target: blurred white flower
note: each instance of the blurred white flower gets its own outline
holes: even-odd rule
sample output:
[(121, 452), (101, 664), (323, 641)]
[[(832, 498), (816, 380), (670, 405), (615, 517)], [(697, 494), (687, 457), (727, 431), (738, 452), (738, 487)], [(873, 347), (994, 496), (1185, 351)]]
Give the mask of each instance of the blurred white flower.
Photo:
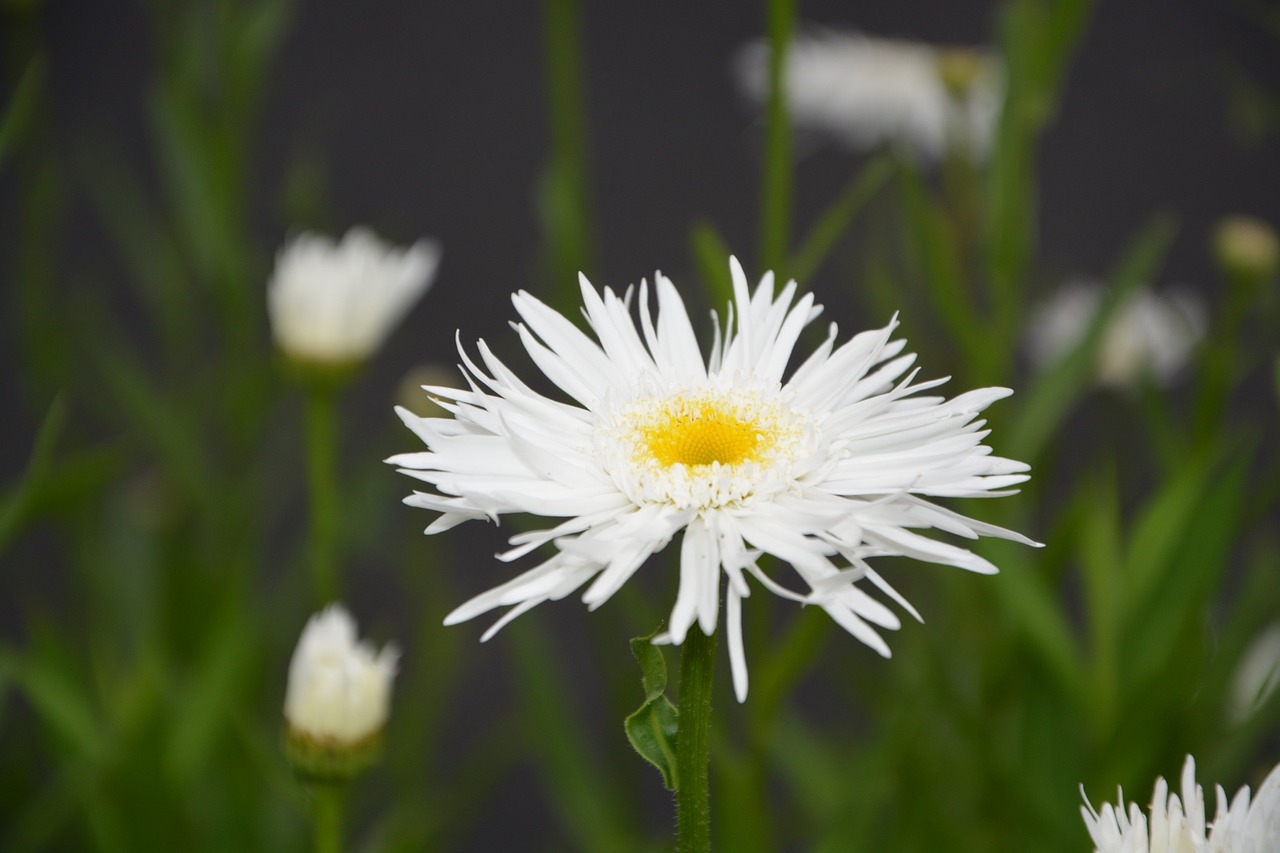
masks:
[[(958, 144), (980, 159), (989, 151), (1003, 96), (1003, 69), (999, 60), (988, 52), (971, 48), (941, 48), (927, 44), (871, 37), (855, 32), (814, 31), (792, 38), (784, 70), (784, 84), (792, 120), (797, 126), (820, 131), (857, 150), (888, 143), (905, 145), (926, 159), (939, 160), (950, 147)], [(768, 96), (769, 47), (766, 41), (754, 41), (740, 51), (735, 63), (739, 84), (748, 96), (763, 104)]]
[(290, 359), (303, 363), (344, 366), (363, 361), (373, 353), (431, 283), (441, 252), (436, 242), (421, 240), (405, 251), (384, 243), (368, 229), (352, 228), (338, 244), (323, 236), (307, 233), (296, 236), (280, 251), (268, 289), (268, 310), (277, 347)]
[(1234, 722), (1242, 722), (1259, 709), (1271, 696), (1280, 684), (1280, 623), (1275, 623), (1262, 632), (1250, 645), (1243, 655), (1233, 678), (1229, 701), (1228, 717)]
[[(837, 346), (835, 324), (815, 351), (790, 370), (801, 333), (821, 312), (812, 295), (798, 296), (794, 281), (776, 293), (771, 272), (752, 291), (738, 262), (730, 259), (734, 298), (707, 357), (703, 354), (675, 284), (656, 275), (657, 314), (651, 313), (649, 286), (642, 281), (637, 305), (608, 289), (599, 294), (583, 277), (581, 290), (591, 336), (525, 291), (512, 297), (522, 322), (514, 326), (534, 364), (574, 402), (546, 397), (521, 380), (481, 340), (478, 363), (463, 350), (467, 388), (431, 387), (453, 418), (421, 418), (401, 408), (397, 413), (429, 448), (387, 460), (433, 488), (406, 498), (406, 503), (442, 513), (425, 531), (434, 534), (466, 521), (520, 511), (564, 520), (548, 529), (517, 533), (501, 560), (512, 561), (548, 544), (555, 553), (521, 575), (465, 603), (445, 619), (451, 625), (499, 607), (511, 607), (484, 636), (544, 601), (561, 599), (592, 580), (582, 599), (593, 609), (607, 602), (651, 556), (680, 536), (680, 578), (666, 634), (654, 642), (682, 643), (690, 630), (717, 631), (722, 582), (725, 588), (727, 642), (737, 698), (748, 692), (741, 628), (741, 601), (750, 594), (749, 579), (781, 597), (820, 607), (855, 637), (886, 657), (890, 650), (875, 628), (898, 629), (896, 614), (862, 590), (864, 580), (915, 615), (915, 610), (870, 567), (869, 558), (897, 554), (987, 574), (997, 568), (974, 552), (918, 533), (934, 528), (969, 540), (991, 535), (1033, 544), (1022, 536), (938, 506), (930, 498), (1002, 495), (1026, 478), (1027, 465), (992, 454), (979, 413), (1010, 390), (981, 388), (950, 399), (922, 394), (942, 381), (918, 381), (903, 340), (893, 340), (896, 321)], [(765, 551), (785, 561), (805, 588), (792, 592), (757, 563)]]
[(1213, 822), (1206, 825), (1203, 789), (1195, 782), (1195, 760), (1188, 754), (1182, 773), (1182, 797), (1171, 793), (1163, 777), (1157, 779), (1151, 803), (1149, 821), (1136, 804), (1130, 803), (1126, 812), (1122, 791), (1118, 793), (1117, 807), (1106, 803), (1096, 812), (1086, 798), (1081, 812), (1097, 853), (1275, 853), (1280, 850), (1280, 766), (1272, 770), (1251, 802), (1249, 787), (1243, 787), (1229, 803), (1221, 785), (1216, 788), (1217, 810)]
[(304, 628), (290, 665), (284, 709), (289, 738), (317, 745), (341, 748), (358, 746), (374, 737), (382, 730), (388, 715), (392, 681), (396, 671), (398, 651), (391, 645), (376, 653), (368, 643), (358, 641), (354, 620), (341, 605), (334, 604), (312, 617)]
[[(1096, 375), (1099, 382), (1116, 387), (1134, 386), (1142, 376), (1148, 375), (1161, 383), (1169, 383), (1187, 362), (1206, 330), (1206, 312), (1202, 302), (1192, 294), (1183, 292), (1160, 295), (1141, 288), (1117, 309), (1104, 333), (1097, 352)], [(1071, 351), (1087, 332), (1103, 302), (1104, 289), (1096, 282), (1077, 280), (1061, 289), (1035, 312), (1030, 325), (1028, 345), (1032, 359), (1039, 367), (1053, 364)]]

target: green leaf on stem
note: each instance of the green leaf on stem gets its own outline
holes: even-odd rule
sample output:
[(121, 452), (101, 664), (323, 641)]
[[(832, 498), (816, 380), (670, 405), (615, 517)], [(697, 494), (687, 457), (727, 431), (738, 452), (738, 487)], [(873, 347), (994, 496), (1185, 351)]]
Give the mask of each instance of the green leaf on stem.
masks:
[(24, 139), (34, 124), (40, 96), (44, 83), (46, 62), (42, 56), (38, 55), (29, 60), (12, 94), (10, 103), (0, 116), (0, 167)]
[(723, 311), (725, 306), (733, 301), (733, 285), (728, 263), (728, 259), (731, 253), (723, 237), (713, 224), (703, 219), (694, 224), (690, 233), (690, 245), (696, 263), (706, 285), (710, 307), (718, 311)]
[(966, 275), (959, 238), (954, 225), (932, 196), (921, 172), (905, 162), (898, 169), (906, 254), (919, 264), (919, 276), (928, 289), (930, 300), (951, 337), (963, 351), (966, 364), (982, 365), (991, 358), (990, 332), (982, 322), (974, 303), (972, 283)]
[(36, 435), (34, 446), (27, 469), (20, 483), (0, 499), (0, 554), (21, 527), (29, 510), (33, 493), (37, 490), (48, 473), (56, 446), (67, 420), (67, 406), (62, 396), (54, 400)]
[(657, 768), (662, 775), (665, 787), (672, 791), (677, 790), (676, 749), (678, 725), (678, 709), (666, 696), (667, 670), (662, 649), (651, 642), (655, 633), (631, 640), (631, 649), (642, 669), (642, 683), (646, 699), (639, 709), (627, 717), (624, 724), (627, 737), (640, 756)]

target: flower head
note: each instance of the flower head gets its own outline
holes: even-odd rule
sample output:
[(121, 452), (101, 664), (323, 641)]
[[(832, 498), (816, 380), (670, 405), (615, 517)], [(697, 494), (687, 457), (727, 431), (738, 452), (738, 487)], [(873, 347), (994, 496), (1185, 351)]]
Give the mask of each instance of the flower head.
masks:
[(1135, 803), (1130, 803), (1126, 812), (1122, 791), (1117, 793), (1117, 806), (1104, 803), (1099, 812), (1086, 799), (1081, 812), (1097, 853), (1269, 853), (1280, 849), (1280, 767), (1273, 769), (1251, 803), (1249, 787), (1245, 786), (1228, 802), (1222, 786), (1216, 788), (1217, 810), (1213, 822), (1206, 825), (1204, 791), (1195, 781), (1195, 760), (1189, 754), (1184, 765), (1181, 781), (1182, 796), (1171, 794), (1164, 778), (1157, 778), (1150, 808), (1150, 822)]
[(303, 631), (290, 665), (284, 708), (287, 743), (296, 762), (313, 771), (316, 767), (340, 768), (349, 763), (361, 764), (368, 747), (375, 745), (388, 717), (391, 688), (399, 652), (390, 645), (378, 652), (357, 638), (355, 621), (343, 607), (336, 604), (311, 617)]
[[(662, 642), (681, 643), (695, 623), (706, 635), (716, 631), (723, 577), (730, 656), (737, 695), (745, 698), (747, 680), (739, 608), (755, 582), (782, 597), (821, 607), (853, 635), (887, 657), (889, 649), (875, 628), (898, 629), (897, 616), (858, 585), (864, 579), (920, 618), (868, 563), (869, 557), (903, 555), (989, 574), (995, 566), (970, 551), (916, 533), (933, 527), (972, 540), (983, 534), (1030, 541), (934, 504), (930, 497), (993, 496), (1026, 479), (1027, 465), (990, 454), (978, 413), (1009, 390), (984, 388), (952, 399), (919, 395), (945, 380), (919, 381), (903, 341), (891, 339), (897, 322), (837, 345), (835, 324), (814, 352), (791, 370), (796, 342), (821, 309), (792, 282), (776, 294), (771, 273), (751, 292), (741, 267), (731, 258), (734, 294), (727, 321), (704, 358), (678, 291), (661, 273), (655, 279), (657, 314), (650, 313), (650, 287), (642, 281), (638, 301), (580, 282), (591, 336), (526, 292), (515, 293), (516, 331), (535, 364), (571, 401), (546, 397), (516, 376), (481, 340), (478, 363), (460, 349), (469, 388), (427, 387), (454, 417), (422, 418), (400, 408), (399, 415), (429, 448), (387, 460), (432, 488), (407, 497), (406, 503), (442, 513), (426, 530), (436, 534), (463, 521), (523, 512), (565, 519), (549, 529), (516, 534), (500, 559), (512, 562), (549, 543), (555, 553), (523, 574), (463, 604), (445, 619), (451, 625), (504, 605), (512, 607), (484, 637), (542, 601), (561, 599), (589, 582), (582, 599), (593, 609), (605, 603), (649, 558), (681, 535), (679, 589)], [(805, 588), (795, 591), (760, 567), (762, 552), (788, 562)]]
[[(1205, 311), (1201, 301), (1189, 293), (1177, 292), (1163, 296), (1144, 289), (1135, 292), (1110, 320), (1099, 345), (1095, 373), (1100, 383), (1117, 387), (1133, 386), (1144, 376), (1150, 376), (1160, 383), (1169, 383), (1185, 365), (1205, 332)], [(1034, 361), (1043, 365), (1052, 364), (1070, 352), (1086, 334), (1102, 304), (1104, 294), (1101, 286), (1094, 282), (1076, 281), (1061, 290), (1037, 311), (1030, 326), (1030, 353)]]
[(1220, 265), (1232, 275), (1250, 280), (1264, 281), (1275, 275), (1277, 268), (1280, 264), (1280, 243), (1274, 229), (1264, 221), (1248, 216), (1236, 215), (1223, 218), (1214, 230), (1213, 247)]
[(441, 254), (437, 244), (424, 240), (403, 251), (388, 245), (367, 229), (352, 228), (339, 243), (309, 232), (296, 236), (280, 251), (268, 289), (268, 309), (277, 346), (290, 359), (299, 363), (340, 367), (363, 362), (379, 347), (391, 330), (430, 284)]
[[(789, 46), (784, 71), (785, 90), (792, 118), (797, 125), (818, 130), (855, 149), (865, 149), (888, 143), (904, 145), (926, 159), (937, 160), (957, 142), (976, 156), (985, 155), (991, 143), (1003, 93), (1003, 71), (998, 59), (984, 51), (970, 48), (940, 48), (927, 44), (870, 37), (857, 32), (815, 32), (795, 37)], [(768, 45), (757, 41), (743, 48), (736, 63), (739, 83), (748, 96), (762, 103), (768, 92)]]

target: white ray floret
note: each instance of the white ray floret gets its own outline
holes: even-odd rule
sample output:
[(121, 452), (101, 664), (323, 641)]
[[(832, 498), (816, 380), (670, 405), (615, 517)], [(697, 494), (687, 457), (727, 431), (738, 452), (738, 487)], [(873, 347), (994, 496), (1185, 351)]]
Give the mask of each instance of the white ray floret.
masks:
[[(928, 498), (1002, 495), (1026, 478), (1027, 465), (991, 454), (979, 412), (1011, 391), (981, 388), (950, 400), (919, 394), (942, 381), (919, 381), (903, 341), (892, 339), (897, 320), (838, 345), (833, 323), (824, 342), (790, 372), (800, 334), (822, 311), (810, 295), (799, 296), (794, 281), (776, 292), (771, 273), (752, 291), (738, 262), (730, 259), (735, 298), (707, 356), (702, 352), (678, 291), (665, 275), (655, 275), (656, 313), (645, 281), (636, 300), (580, 282), (589, 334), (525, 291), (515, 294), (516, 332), (533, 362), (564, 396), (552, 399), (527, 385), (480, 340), (475, 359), (459, 346), (467, 388), (427, 387), (451, 416), (425, 419), (400, 408), (396, 411), (428, 448), (387, 460), (429, 486), (405, 501), (440, 514), (426, 531), (433, 534), (467, 520), (520, 512), (561, 519), (549, 528), (514, 535), (501, 561), (516, 561), (547, 545), (552, 551), (540, 564), (463, 604), (445, 619), (451, 625), (500, 607), (512, 607), (485, 636), (535, 605), (583, 590), (589, 608), (601, 607), (652, 556), (680, 537), (680, 574), (667, 632), (655, 641), (680, 644), (694, 625), (708, 635), (717, 629), (723, 581), (729, 652), (736, 694), (746, 697), (747, 675), (741, 632), (741, 602), (756, 584), (785, 598), (822, 607), (844, 628), (885, 657), (890, 650), (876, 629), (898, 629), (898, 617), (858, 585), (864, 580), (919, 619), (918, 613), (867, 564), (870, 557), (904, 555), (988, 574), (996, 568), (969, 550), (918, 533), (932, 528), (968, 539), (991, 535), (1032, 544), (1029, 539), (938, 506)], [(791, 566), (773, 578), (758, 565), (763, 552)]]
[(1156, 781), (1148, 818), (1136, 804), (1131, 802), (1126, 810), (1122, 792), (1118, 791), (1116, 807), (1106, 802), (1096, 811), (1086, 798), (1081, 812), (1097, 853), (1271, 853), (1280, 849), (1280, 766), (1274, 768), (1263, 782), (1252, 802), (1248, 786), (1243, 787), (1229, 801), (1222, 786), (1216, 786), (1216, 814), (1212, 823), (1206, 823), (1204, 791), (1195, 781), (1195, 761), (1189, 754), (1184, 764), (1181, 780), (1181, 797), (1172, 793), (1162, 776)]

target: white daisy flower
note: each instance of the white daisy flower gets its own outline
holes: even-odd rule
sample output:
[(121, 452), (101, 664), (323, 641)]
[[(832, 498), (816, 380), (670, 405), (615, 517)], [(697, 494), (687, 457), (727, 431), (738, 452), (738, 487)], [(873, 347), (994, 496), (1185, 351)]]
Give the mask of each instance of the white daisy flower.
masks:
[(441, 255), (438, 244), (423, 239), (405, 251), (386, 244), (367, 229), (352, 228), (338, 244), (321, 235), (302, 233), (291, 240), (280, 252), (268, 289), (268, 310), (277, 347), (289, 358), (302, 363), (344, 366), (364, 361), (380, 346), (396, 323), (403, 317), (430, 284)]
[(1171, 793), (1163, 777), (1157, 779), (1151, 804), (1149, 821), (1136, 804), (1130, 803), (1126, 812), (1122, 791), (1118, 791), (1117, 807), (1104, 803), (1100, 811), (1095, 811), (1086, 798), (1081, 812), (1097, 853), (1272, 853), (1280, 848), (1280, 767), (1273, 769), (1260, 788), (1257, 797), (1250, 803), (1250, 789), (1245, 785), (1229, 802), (1222, 786), (1216, 788), (1217, 812), (1212, 824), (1206, 824), (1203, 789), (1195, 782), (1194, 758), (1188, 754), (1182, 773), (1182, 797)]
[[(1207, 325), (1206, 312), (1200, 299), (1189, 293), (1176, 291), (1163, 296), (1141, 288), (1113, 316), (1100, 341), (1095, 371), (1099, 383), (1115, 387), (1132, 387), (1145, 375), (1163, 384), (1169, 384), (1187, 363), (1205, 333)], [(1076, 280), (1064, 287), (1036, 311), (1029, 327), (1029, 347), (1032, 360), (1039, 365), (1053, 364), (1070, 352), (1086, 334), (1103, 301), (1104, 291), (1099, 283), (1086, 280)]]
[[(903, 145), (928, 160), (938, 160), (957, 142), (978, 158), (984, 157), (991, 146), (1003, 96), (1003, 67), (994, 54), (974, 48), (942, 48), (922, 43), (871, 37), (855, 32), (814, 31), (791, 39), (782, 77), (792, 120), (797, 126), (822, 132), (858, 151), (889, 143)], [(752, 99), (763, 104), (768, 94), (769, 46), (759, 40), (744, 47), (735, 63), (740, 87)]]
[(391, 645), (376, 653), (370, 645), (358, 640), (355, 622), (341, 605), (334, 604), (310, 618), (304, 629), (290, 664), (284, 711), (290, 737), (320, 746), (355, 747), (377, 735), (387, 720), (392, 682), (396, 671), (398, 651)]
[[(581, 278), (585, 315), (594, 337), (525, 291), (512, 296), (522, 322), (513, 325), (534, 363), (572, 402), (549, 398), (524, 383), (480, 340), (478, 363), (460, 349), (469, 389), (429, 386), (453, 418), (420, 418), (401, 408), (398, 415), (430, 448), (387, 460), (433, 487), (404, 501), (442, 514), (425, 531), (431, 535), (465, 521), (522, 512), (565, 519), (549, 529), (517, 534), (500, 560), (513, 561), (548, 543), (556, 549), (548, 560), (453, 610), (445, 624), (459, 623), (497, 607), (512, 607), (484, 636), (543, 601), (561, 599), (589, 582), (582, 599), (592, 610), (607, 601), (647, 559), (682, 534), (678, 591), (666, 634), (654, 641), (680, 644), (693, 626), (710, 635), (718, 624), (721, 575), (726, 579), (726, 621), (733, 680), (740, 701), (748, 692), (740, 624), (742, 599), (751, 593), (750, 579), (782, 597), (821, 607), (853, 635), (886, 657), (890, 651), (875, 628), (898, 629), (899, 618), (856, 583), (865, 579), (917, 618), (917, 612), (870, 567), (868, 558), (896, 554), (991, 574), (996, 566), (968, 550), (921, 535), (919, 529), (936, 528), (965, 538), (992, 535), (1034, 544), (1016, 533), (974, 520), (930, 502), (933, 497), (991, 496), (1027, 479), (1025, 464), (990, 454), (979, 412), (1011, 391), (989, 387), (954, 398), (918, 395), (946, 380), (918, 381), (902, 340), (891, 340), (897, 321), (837, 346), (834, 323), (822, 345), (789, 373), (798, 336), (822, 310), (791, 281), (775, 296), (773, 274), (766, 274), (752, 294), (739, 263), (730, 259), (735, 294), (727, 322), (704, 359), (677, 288), (661, 273), (655, 279), (657, 314), (651, 314), (648, 283), (640, 283), (637, 327), (629, 297), (596, 290)], [(763, 571), (756, 560), (763, 552), (788, 562), (805, 587), (797, 592)]]

